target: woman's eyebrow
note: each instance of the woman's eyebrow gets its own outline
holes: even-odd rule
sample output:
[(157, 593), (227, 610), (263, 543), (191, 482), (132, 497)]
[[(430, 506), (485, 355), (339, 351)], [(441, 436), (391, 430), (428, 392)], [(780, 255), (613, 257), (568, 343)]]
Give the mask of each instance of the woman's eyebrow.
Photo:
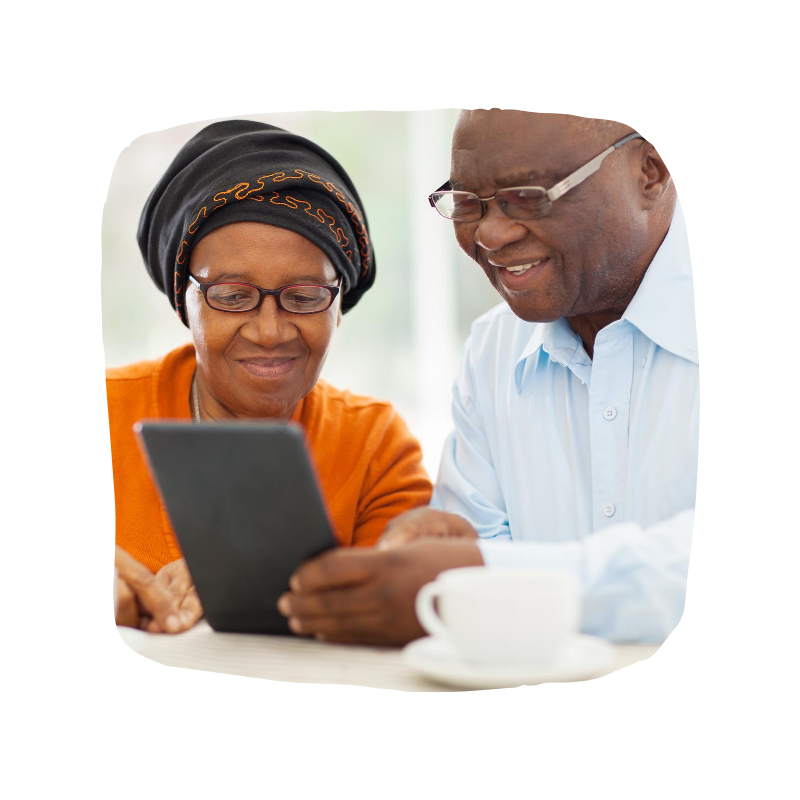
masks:
[[(307, 274), (298, 276), (292, 276), (290, 280), (279, 285), (313, 284), (318, 285), (331, 285), (336, 282), (338, 276), (329, 280), (319, 275), (312, 275)], [(225, 282), (245, 283), (257, 285), (262, 285), (250, 277), (237, 273), (232, 273), (228, 272), (212, 277), (205, 278), (202, 282), (210, 283)]]

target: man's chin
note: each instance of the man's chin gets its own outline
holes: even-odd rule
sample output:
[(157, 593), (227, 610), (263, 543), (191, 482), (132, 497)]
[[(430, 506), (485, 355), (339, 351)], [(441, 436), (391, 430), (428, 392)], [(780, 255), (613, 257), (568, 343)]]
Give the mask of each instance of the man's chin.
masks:
[(505, 293), (502, 293), (503, 298), (515, 315), (524, 321), (534, 323), (545, 323), (554, 321), (565, 315), (563, 311), (530, 298), (524, 298), (517, 295), (509, 296)]

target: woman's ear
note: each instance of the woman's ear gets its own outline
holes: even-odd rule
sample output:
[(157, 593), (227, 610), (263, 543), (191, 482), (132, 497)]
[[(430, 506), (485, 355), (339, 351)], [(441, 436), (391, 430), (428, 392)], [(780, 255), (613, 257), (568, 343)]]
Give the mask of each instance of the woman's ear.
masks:
[(336, 323), (337, 329), (341, 323), (342, 319), (342, 311), (341, 306), (340, 304), (337, 313), (337, 321)]

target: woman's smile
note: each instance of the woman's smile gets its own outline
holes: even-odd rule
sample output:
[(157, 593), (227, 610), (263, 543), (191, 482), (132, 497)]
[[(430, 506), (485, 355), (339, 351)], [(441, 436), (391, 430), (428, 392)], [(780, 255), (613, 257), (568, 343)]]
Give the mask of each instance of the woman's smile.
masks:
[(243, 368), (252, 376), (259, 379), (278, 379), (287, 376), (298, 364), (300, 360), (300, 356), (288, 357), (255, 357), (237, 360), (237, 363)]

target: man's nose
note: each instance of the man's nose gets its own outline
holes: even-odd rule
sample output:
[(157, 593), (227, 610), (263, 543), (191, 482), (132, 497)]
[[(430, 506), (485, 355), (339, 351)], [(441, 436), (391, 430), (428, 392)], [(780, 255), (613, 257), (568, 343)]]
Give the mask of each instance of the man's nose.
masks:
[(277, 298), (270, 296), (266, 296), (253, 316), (242, 330), (242, 335), (251, 342), (268, 348), (278, 346), (294, 339), (297, 335), (297, 329), (291, 318), (294, 315), (284, 311), (278, 306)]
[(529, 232), (521, 221), (513, 219), (505, 215), (494, 200), (488, 202), (485, 214), (478, 222), (474, 234), (476, 244), (487, 252), (497, 251), (508, 245), (524, 239)]

